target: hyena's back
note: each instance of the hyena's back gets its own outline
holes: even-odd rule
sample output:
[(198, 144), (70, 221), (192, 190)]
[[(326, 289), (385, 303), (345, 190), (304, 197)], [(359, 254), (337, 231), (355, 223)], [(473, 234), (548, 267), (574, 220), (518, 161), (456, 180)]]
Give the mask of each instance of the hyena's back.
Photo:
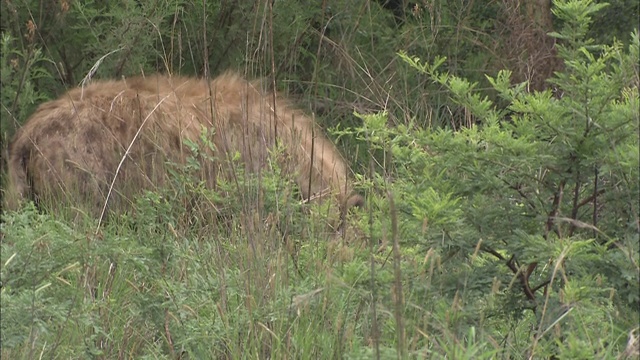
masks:
[[(114, 177), (116, 181), (110, 203), (117, 203), (128, 194), (127, 188), (143, 188), (158, 184), (164, 177), (163, 167), (166, 160), (179, 161), (182, 141), (179, 137), (180, 131), (166, 131), (172, 126), (197, 127), (196, 119), (187, 110), (176, 108), (181, 104), (174, 94), (158, 91), (154, 94), (144, 89), (135, 89), (136, 79), (130, 84), (123, 82), (108, 82), (96, 83), (81, 89), (74, 89), (59, 99), (42, 105), (19, 131), (9, 147), (9, 184), (6, 195), (8, 208), (15, 208), (23, 198), (47, 200), (54, 203), (65, 200), (69, 203), (88, 204), (92, 210), (99, 208), (105, 203), (108, 190)], [(121, 160), (130, 144), (129, 155), (122, 164), (117, 177), (115, 175)], [(136, 141), (132, 141), (139, 130)], [(183, 116), (176, 116), (182, 112)]]
[[(94, 83), (83, 88), (73, 89), (59, 99), (41, 105), (24, 126), (19, 130), (9, 148), (9, 182), (5, 195), (7, 208), (16, 209), (23, 199), (46, 200), (54, 204), (59, 203), (85, 205), (96, 214), (102, 210), (113, 181), (108, 203), (112, 209), (124, 205), (140, 190), (162, 185), (167, 179), (166, 163), (183, 163), (190, 152), (184, 140), (201, 145), (200, 150), (220, 159), (239, 152), (249, 170), (258, 170), (265, 163), (267, 151), (275, 142), (276, 134), (284, 143), (288, 161), (281, 164), (289, 173), (294, 174), (305, 199), (326, 192), (341, 204), (358, 205), (362, 202), (359, 196), (352, 197), (347, 181), (347, 168), (334, 145), (315, 129), (312, 120), (279, 98), (275, 103), (270, 95), (260, 91), (257, 84), (249, 82), (234, 74), (227, 73), (208, 83), (202, 80), (160, 76)], [(200, 176), (213, 186), (221, 163), (202, 163)], [(203, 128), (211, 129), (209, 141), (214, 144), (218, 154), (210, 153), (211, 148), (199, 142)]]

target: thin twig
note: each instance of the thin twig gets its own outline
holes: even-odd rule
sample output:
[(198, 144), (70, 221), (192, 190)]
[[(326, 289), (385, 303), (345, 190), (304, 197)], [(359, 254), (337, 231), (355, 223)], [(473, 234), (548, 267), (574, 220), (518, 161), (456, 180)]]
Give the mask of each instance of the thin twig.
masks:
[(139, 136), (144, 126), (148, 120), (151, 116), (166, 99), (172, 95), (168, 94), (158, 102), (152, 110), (146, 117), (136, 132), (132, 140), (128, 146), (126, 150), (119, 163), (109, 188), (99, 219), (96, 229), (95, 234), (97, 234), (101, 225), (103, 221), (109, 199), (113, 190), (114, 185), (119, 173), (122, 166), (124, 162), (128, 156), (133, 145)]

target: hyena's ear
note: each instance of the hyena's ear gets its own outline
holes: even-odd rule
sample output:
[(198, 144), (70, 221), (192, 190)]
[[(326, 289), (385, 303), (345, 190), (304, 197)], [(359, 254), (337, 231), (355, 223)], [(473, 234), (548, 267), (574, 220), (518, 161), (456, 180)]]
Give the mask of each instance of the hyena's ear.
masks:
[(365, 200), (364, 197), (358, 194), (355, 194), (350, 197), (341, 205), (340, 210), (340, 219), (336, 227), (334, 227), (337, 233), (342, 234), (345, 228), (347, 221), (347, 215), (349, 212), (349, 210), (355, 207), (359, 208), (363, 208), (365, 204)]
[(364, 197), (360, 195), (357, 194), (352, 196), (347, 200), (345, 208), (346, 212), (347, 211), (353, 207), (357, 207), (360, 208), (364, 207), (365, 203)]

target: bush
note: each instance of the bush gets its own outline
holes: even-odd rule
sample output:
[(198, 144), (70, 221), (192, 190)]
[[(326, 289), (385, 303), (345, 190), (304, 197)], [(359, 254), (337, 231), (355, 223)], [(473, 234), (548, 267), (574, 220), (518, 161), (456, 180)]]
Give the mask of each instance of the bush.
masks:
[[(554, 12), (564, 23), (562, 30), (552, 35), (559, 39), (558, 52), (566, 67), (550, 80), (556, 91), (526, 92), (526, 84), (511, 85), (509, 70), (487, 79), (507, 105), (501, 108), (474, 90), (475, 85), (462, 78), (438, 70), (444, 58), (431, 65), (404, 54), (399, 55), (416, 70), (427, 75), (450, 92), (453, 100), (471, 114), (473, 125), (458, 131), (422, 129), (410, 125), (386, 129), (384, 114), (363, 117), (365, 125), (359, 129), (362, 139), (387, 152), (385, 163), (394, 165), (373, 179), (373, 188), (388, 189), (398, 201), (396, 216), (402, 226), (399, 231), (403, 244), (422, 247), (425, 254), (435, 251), (447, 258), (439, 286), (450, 296), (460, 296), (467, 323), (478, 324), (503, 319), (503, 325), (484, 329), (498, 338), (511, 326), (535, 328), (530, 335), (518, 331), (506, 337), (507, 347), (517, 347), (518, 336), (530, 337), (532, 343), (523, 350), (538, 357), (578, 358), (587, 356), (608, 357), (624, 348), (627, 332), (637, 326), (637, 310), (640, 306), (638, 239), (639, 228), (637, 200), (640, 196), (638, 183), (639, 51), (638, 32), (634, 31), (628, 50), (617, 42), (612, 45), (596, 45), (586, 37), (592, 13), (603, 7), (587, 1), (556, 1)], [(374, 228), (384, 238), (384, 228), (393, 227), (386, 218), (375, 213)], [(392, 211), (383, 201), (381, 213)], [(602, 342), (604, 325), (607, 343)]]

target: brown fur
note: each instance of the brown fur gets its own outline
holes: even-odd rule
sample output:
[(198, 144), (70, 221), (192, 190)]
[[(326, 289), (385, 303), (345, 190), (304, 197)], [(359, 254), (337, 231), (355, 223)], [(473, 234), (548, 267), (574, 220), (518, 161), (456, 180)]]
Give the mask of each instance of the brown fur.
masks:
[[(120, 81), (102, 81), (71, 90), (57, 100), (42, 104), (15, 136), (9, 148), (8, 171), (8, 184), (5, 195), (7, 209), (16, 209), (26, 199), (49, 199), (55, 204), (61, 201), (87, 205), (90, 211), (99, 216), (113, 182), (114, 186), (108, 201), (110, 210), (128, 205), (135, 193), (165, 184), (167, 173), (166, 162), (183, 163), (191, 153), (185, 139), (200, 145), (202, 152), (216, 156), (216, 161), (202, 161), (201, 177), (211, 187), (215, 187), (217, 175), (231, 176), (223, 164), (237, 152), (249, 171), (256, 172), (265, 166), (269, 149), (273, 148), (276, 140), (284, 145), (285, 155), (280, 157), (280, 165), (285, 174), (291, 174), (305, 199), (332, 197), (344, 209), (362, 204), (362, 197), (352, 194), (346, 164), (336, 148), (317, 128), (312, 119), (293, 107), (283, 98), (268, 92), (262, 91), (259, 83), (247, 81), (235, 73), (225, 73), (208, 83), (204, 80), (179, 77), (157, 76), (132, 78)], [(203, 127), (215, 130), (209, 141), (215, 145), (215, 155), (200, 140)]]

